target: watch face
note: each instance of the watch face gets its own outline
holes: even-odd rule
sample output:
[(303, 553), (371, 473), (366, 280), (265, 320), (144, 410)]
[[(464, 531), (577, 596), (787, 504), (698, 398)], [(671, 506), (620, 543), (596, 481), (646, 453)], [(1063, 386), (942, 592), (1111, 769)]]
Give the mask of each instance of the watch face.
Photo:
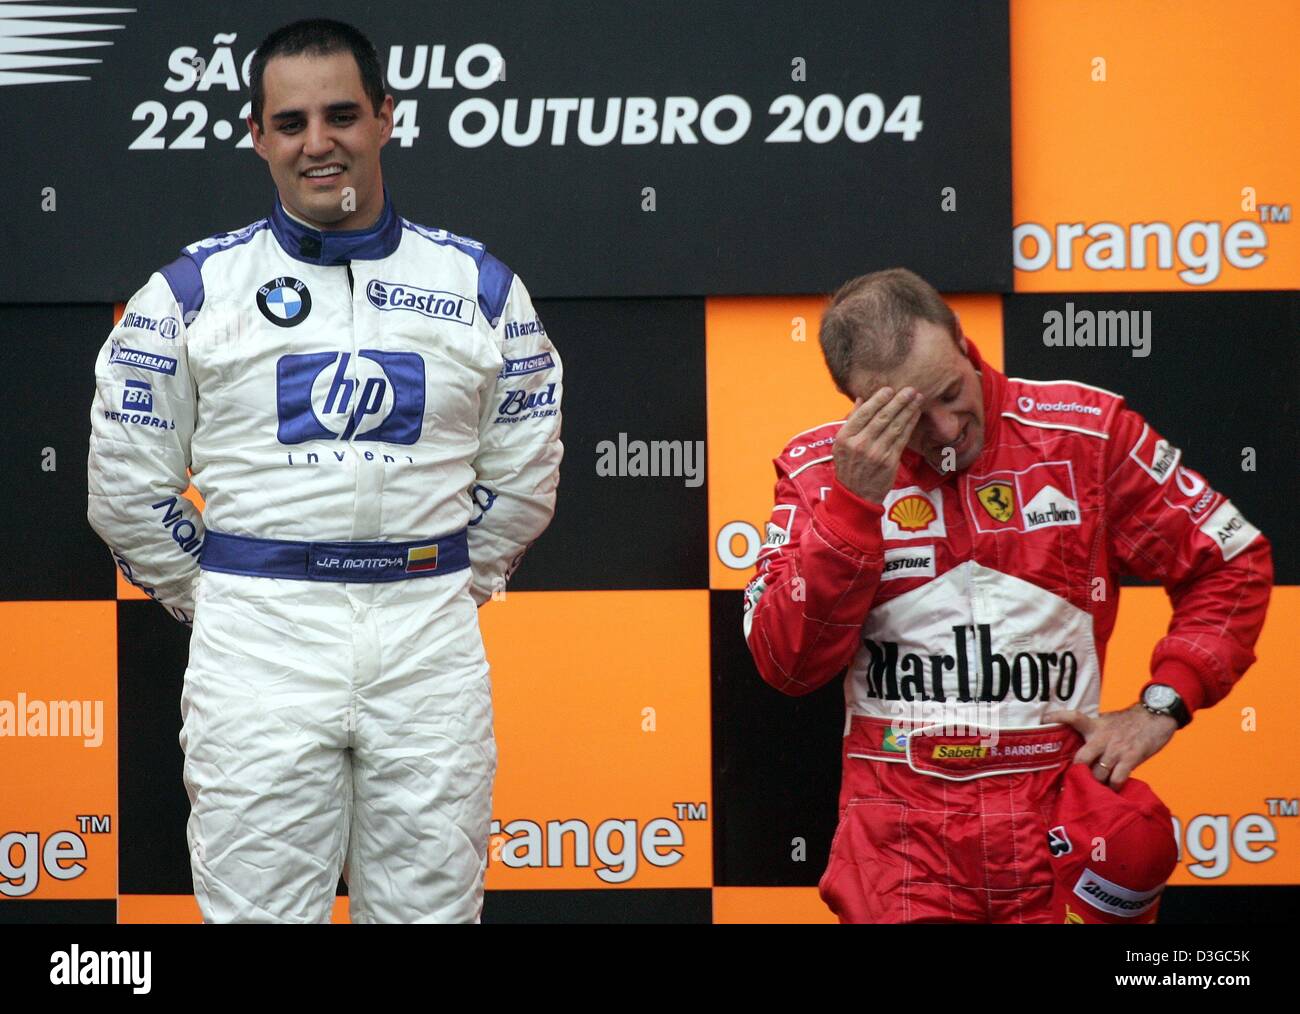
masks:
[(1165, 685), (1151, 685), (1144, 693), (1143, 698), (1146, 705), (1152, 708), (1163, 709), (1172, 707), (1178, 699), (1178, 695), (1174, 689)]

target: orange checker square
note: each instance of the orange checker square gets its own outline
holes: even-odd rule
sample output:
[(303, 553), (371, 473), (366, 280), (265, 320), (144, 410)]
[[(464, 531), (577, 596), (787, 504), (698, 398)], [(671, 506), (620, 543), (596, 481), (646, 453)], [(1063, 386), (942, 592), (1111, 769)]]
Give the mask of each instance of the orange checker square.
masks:
[[(1256, 648), (1257, 661), (1223, 702), (1198, 712), (1190, 725), (1179, 731), (1162, 751), (1135, 770), (1135, 776), (1149, 783), (1173, 813), (1180, 831), (1180, 863), (1170, 883), (1230, 885), (1292, 884), (1300, 881), (1300, 816), (1294, 815), (1300, 766), (1295, 747), (1294, 665), (1295, 631), (1300, 621), (1300, 587), (1274, 587), (1266, 623)], [(1102, 698), (1103, 712), (1132, 706), (1146, 680), (1152, 648), (1165, 632), (1172, 610), (1162, 588), (1141, 587), (1122, 590), (1118, 622), (1108, 650)]]
[(1082, 0), (1070, 3), (1012, 0), (1010, 23), (1016, 291), (1120, 291), (1296, 288), (1300, 283), (1300, 225), (1294, 221), (1293, 205), (1300, 199), (1300, 137), (1290, 126), (1300, 120), (1300, 63), (1293, 55), (1300, 13), (1296, 0), (1258, 0), (1246, 7), (1209, 0)]
[[(843, 417), (853, 404), (836, 389), (828, 373), (818, 341), (819, 321), (828, 301), (825, 297), (710, 297), (706, 309), (710, 530), (711, 536), (710, 587), (720, 589), (741, 589), (749, 579), (772, 503), (775, 478), (772, 462), (795, 434)], [(944, 296), (960, 318), (963, 329), (991, 365), (1001, 369), (1003, 340), (1002, 299), (995, 295)]]
[(713, 903), (713, 923), (718, 924), (838, 924), (838, 920), (822, 900), (815, 887), (780, 888), (768, 887), (715, 887), (712, 893)]
[(0, 667), (0, 769), (4, 772), (0, 794), (0, 897), (37, 900), (112, 899), (117, 891), (117, 761), (116, 608), (113, 602), (0, 602), (0, 640), (5, 644), (5, 664)]
[(510, 592), (479, 610), (491, 668), (499, 761), (494, 800), (487, 889), (698, 888), (712, 885), (712, 841), (709, 593), (705, 590), (634, 591)]
[[(202, 917), (196, 898), (192, 895), (123, 895), (118, 898), (117, 915), (117, 924), (202, 924)], [(346, 924), (350, 922), (347, 897), (338, 897), (332, 907), (331, 922), (338, 924)]]

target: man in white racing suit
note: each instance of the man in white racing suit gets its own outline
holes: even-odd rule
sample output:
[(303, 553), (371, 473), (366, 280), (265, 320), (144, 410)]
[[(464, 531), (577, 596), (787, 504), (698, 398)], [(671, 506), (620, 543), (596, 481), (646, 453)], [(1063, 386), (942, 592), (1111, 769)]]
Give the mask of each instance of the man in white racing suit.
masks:
[[(475, 609), (497, 592), (553, 515), (560, 459), (561, 364), (520, 280), (480, 244), (398, 216), (380, 174), (379, 150), (391, 135), (393, 98), (385, 94), (373, 46), (351, 26), (317, 19), (280, 28), (263, 42), (252, 65), (254, 147), (268, 163), (278, 192), (269, 218), (192, 244), (135, 293), (98, 357), (89, 464), (89, 518), (127, 577), (193, 629), (182, 700), (185, 783), (193, 806), (187, 830), (196, 893), (205, 921), (328, 921), (340, 872), (347, 878), (353, 921), (477, 921), (481, 912), (495, 760), (489, 674)], [(191, 481), (205, 502), (201, 513), (186, 495)]]

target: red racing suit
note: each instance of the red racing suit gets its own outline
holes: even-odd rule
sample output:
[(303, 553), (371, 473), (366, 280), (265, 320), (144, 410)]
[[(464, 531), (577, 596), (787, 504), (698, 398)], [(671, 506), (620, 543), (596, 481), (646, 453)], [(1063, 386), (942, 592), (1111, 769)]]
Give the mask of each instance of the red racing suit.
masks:
[(1097, 715), (1106, 644), (1115, 623), (1121, 573), (1162, 582), (1172, 600), (1174, 617), (1151, 657), (1152, 680), (1174, 686), (1191, 712), (1221, 700), (1252, 662), (1273, 579), (1269, 542), (1118, 395), (1077, 382), (1010, 379), (982, 362), (971, 343), (968, 353), (981, 377), (985, 416), (984, 450), (968, 469), (943, 475), (906, 450), (893, 489), (878, 506), (860, 498), (836, 481), (831, 449), (842, 420), (799, 433), (776, 460), (775, 506), (745, 599), (744, 633), (763, 680), (785, 694), (806, 695), (845, 671), (846, 718), (839, 825), (819, 891), (843, 921), (1044, 921), (1049, 915), (1053, 881), (1046, 832), (1051, 802), (1080, 740), (1072, 729), (1045, 724), (1044, 715), (1057, 707)]

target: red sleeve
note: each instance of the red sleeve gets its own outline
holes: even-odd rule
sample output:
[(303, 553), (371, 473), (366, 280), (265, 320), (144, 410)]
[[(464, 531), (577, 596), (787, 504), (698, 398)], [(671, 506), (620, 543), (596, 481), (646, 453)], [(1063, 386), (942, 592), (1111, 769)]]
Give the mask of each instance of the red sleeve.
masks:
[(880, 506), (863, 500), (838, 483), (829, 458), (805, 464), (787, 454), (775, 461), (778, 479), (768, 538), (758, 557), (755, 575), (746, 589), (744, 627), (747, 642), (763, 679), (779, 691), (798, 697), (826, 684), (847, 666), (856, 650), (862, 625), (871, 607), (882, 568)]
[(1263, 625), (1273, 577), (1271, 551), (1267, 539), (1221, 494), (1212, 489), (1203, 477), (1182, 464), (1180, 451), (1161, 438), (1136, 412), (1121, 408), (1111, 429), (1107, 461), (1108, 517), (1112, 551), (1123, 571), (1147, 580), (1158, 580), (1168, 591), (1174, 610), (1166, 636), (1156, 644), (1151, 663), (1152, 681), (1174, 686), (1190, 711), (1219, 702), (1255, 660), (1253, 648)]

